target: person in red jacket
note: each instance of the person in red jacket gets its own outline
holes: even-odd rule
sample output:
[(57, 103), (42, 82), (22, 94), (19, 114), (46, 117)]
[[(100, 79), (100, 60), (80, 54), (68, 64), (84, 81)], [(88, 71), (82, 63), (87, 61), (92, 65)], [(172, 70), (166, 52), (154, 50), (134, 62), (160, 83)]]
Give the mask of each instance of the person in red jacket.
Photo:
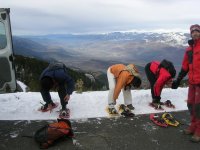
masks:
[(187, 48), (183, 58), (182, 67), (177, 78), (172, 84), (172, 88), (175, 89), (179, 86), (181, 81), (186, 75), (188, 72), (189, 82), (188, 95), (187, 104), (189, 112), (190, 112), (191, 122), (190, 126), (186, 129), (184, 131), (185, 134), (191, 134), (193, 135), (191, 139), (194, 142), (200, 142), (200, 26), (197, 24), (190, 26), (190, 33), (192, 38), (193, 39), (188, 41), (189, 47)]
[[(156, 109), (162, 109), (161, 105), (163, 104), (160, 102), (162, 89), (163, 89), (164, 85), (170, 85), (172, 82), (172, 78), (174, 78), (176, 74), (176, 70), (174, 68), (173, 63), (172, 63), (169, 61), (164, 59), (162, 62), (157, 61), (153, 61), (149, 63), (145, 66), (145, 71), (148, 81), (149, 79), (151, 90), (152, 101), (151, 105)], [(166, 64), (167, 62), (167, 65), (162, 65), (165, 64)]]

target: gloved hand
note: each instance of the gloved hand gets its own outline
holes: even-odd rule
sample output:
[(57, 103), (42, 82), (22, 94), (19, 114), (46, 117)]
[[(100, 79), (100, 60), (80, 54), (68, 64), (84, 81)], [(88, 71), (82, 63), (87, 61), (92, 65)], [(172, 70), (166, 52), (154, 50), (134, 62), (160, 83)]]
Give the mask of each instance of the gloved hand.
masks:
[(177, 80), (174, 80), (171, 87), (173, 89), (177, 89), (180, 84), (181, 83)]
[(188, 72), (188, 69), (187, 71), (183, 69), (180, 70), (182, 71), (180, 71), (178, 76), (176, 80), (173, 81), (171, 88), (173, 89), (177, 89), (180, 84), (181, 80), (185, 77)]

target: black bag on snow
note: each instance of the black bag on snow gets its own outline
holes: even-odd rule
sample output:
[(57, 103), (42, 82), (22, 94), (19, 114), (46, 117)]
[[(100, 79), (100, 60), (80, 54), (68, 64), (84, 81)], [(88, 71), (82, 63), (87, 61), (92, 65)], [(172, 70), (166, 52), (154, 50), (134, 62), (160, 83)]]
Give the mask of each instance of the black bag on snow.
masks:
[(170, 74), (173, 79), (176, 75), (176, 71), (174, 66), (172, 62), (165, 59), (163, 59), (160, 63), (159, 68), (165, 68)]
[(55, 140), (56, 141), (61, 138), (66, 137), (73, 137), (74, 135), (72, 130), (70, 121), (66, 119), (58, 119), (58, 122), (53, 123), (46, 125), (39, 129), (35, 132), (34, 137), (35, 141), (40, 144), (40, 148), (42, 149), (46, 149), (53, 144), (55, 144)]

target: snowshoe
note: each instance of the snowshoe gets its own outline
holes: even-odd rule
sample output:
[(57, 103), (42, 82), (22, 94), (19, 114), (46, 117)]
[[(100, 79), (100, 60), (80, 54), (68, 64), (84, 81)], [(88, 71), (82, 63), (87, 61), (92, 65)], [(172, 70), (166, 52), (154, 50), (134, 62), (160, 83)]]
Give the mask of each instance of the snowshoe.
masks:
[(169, 108), (175, 108), (175, 104), (174, 106), (170, 100), (168, 100), (164, 102), (163, 105)]
[(59, 103), (57, 102), (53, 103), (53, 102), (49, 104), (43, 104), (43, 106), (41, 106), (38, 110), (38, 111), (45, 112), (50, 111), (51, 112), (54, 108), (58, 107)]
[(119, 116), (118, 112), (117, 111), (114, 107), (110, 108), (108, 105), (106, 108), (106, 111), (109, 115), (109, 117), (115, 117)]
[(149, 106), (150, 106), (157, 110), (164, 110), (160, 103), (155, 103), (151, 102), (150, 104), (149, 102)]
[(177, 127), (179, 124), (179, 122), (175, 120), (173, 116), (169, 113), (164, 113), (162, 116), (162, 117), (165, 121), (167, 125), (168, 123), (168, 125)]
[(167, 125), (165, 121), (161, 116), (154, 114), (150, 114), (150, 120), (157, 125), (163, 127), (167, 127), (168, 125), (168, 123)]
[(133, 117), (136, 115), (133, 113), (132, 112), (128, 107), (123, 104), (122, 104), (120, 105), (119, 106), (119, 111), (118, 111), (122, 116), (127, 117)]
[(66, 109), (63, 110), (62, 108), (60, 111), (59, 118), (65, 119), (69, 119), (70, 117), (70, 109), (66, 108)]

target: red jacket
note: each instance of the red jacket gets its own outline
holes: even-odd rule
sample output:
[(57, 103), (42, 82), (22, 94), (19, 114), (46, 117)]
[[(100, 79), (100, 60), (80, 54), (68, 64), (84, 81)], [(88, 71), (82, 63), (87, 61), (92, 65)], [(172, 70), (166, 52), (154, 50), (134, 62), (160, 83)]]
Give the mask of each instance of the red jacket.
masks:
[(156, 61), (152, 61), (154, 62), (151, 62), (150, 68), (151, 72), (155, 75), (157, 79), (154, 85), (154, 92), (155, 96), (160, 96), (161, 94), (161, 92), (164, 86), (168, 81), (172, 79), (172, 78), (169, 72), (164, 68), (159, 68), (159, 66), (160, 62)]
[(182, 69), (187, 72), (188, 72), (189, 79), (189, 83), (192, 84), (200, 84), (200, 39), (199, 39), (195, 41), (194, 42), (193, 49), (192, 46), (190, 46), (187, 48), (185, 53), (184, 56), (182, 64)]

